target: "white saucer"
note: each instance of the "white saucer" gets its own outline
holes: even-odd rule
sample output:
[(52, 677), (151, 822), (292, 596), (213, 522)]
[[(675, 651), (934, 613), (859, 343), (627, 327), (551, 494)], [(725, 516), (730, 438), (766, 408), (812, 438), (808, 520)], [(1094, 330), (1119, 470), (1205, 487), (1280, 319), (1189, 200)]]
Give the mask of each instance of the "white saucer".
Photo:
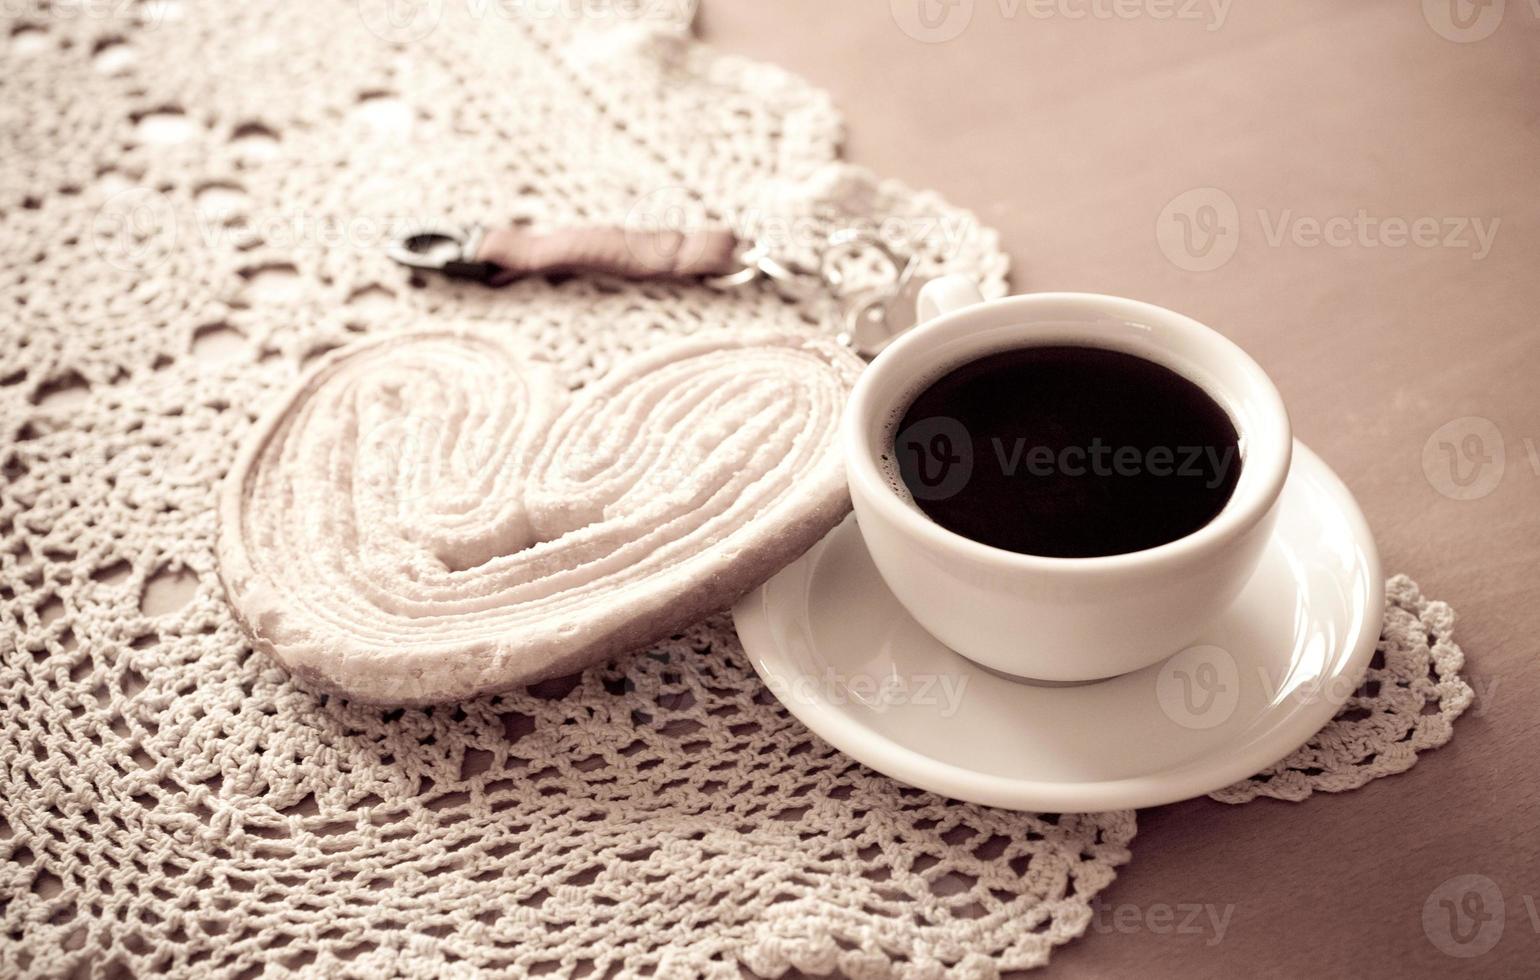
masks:
[(883, 584), (850, 517), (804, 556), (738, 603), (733, 612), (742, 645), (762, 679), (791, 712), (822, 738), (857, 760), (908, 784), (966, 801), (1042, 812), (1081, 812), (1157, 805), (1204, 794), (1256, 773), (1290, 753), (1327, 723), (1356, 686), (1375, 648), (1383, 613), (1383, 585), (1376, 548), (1360, 510), (1344, 485), (1316, 455), (1297, 442), (1274, 537), (1256, 574), (1229, 611), (1191, 648), (1151, 668), (1079, 686), (1041, 686), (997, 676), (943, 646), (911, 619)]

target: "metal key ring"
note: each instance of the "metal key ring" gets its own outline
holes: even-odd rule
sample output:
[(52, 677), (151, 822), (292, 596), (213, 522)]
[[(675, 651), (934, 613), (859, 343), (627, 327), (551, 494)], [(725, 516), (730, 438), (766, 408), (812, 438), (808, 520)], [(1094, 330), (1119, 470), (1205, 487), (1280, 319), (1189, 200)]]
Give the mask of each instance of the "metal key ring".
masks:
[(915, 257), (911, 256), (906, 260), (877, 234), (863, 229), (849, 228), (837, 230), (829, 235), (820, 261), (820, 277), (837, 293), (845, 283), (843, 276), (833, 262), (839, 251), (853, 245), (863, 245), (871, 247), (878, 251), (888, 263), (892, 271), (892, 288), (901, 288), (904, 280), (914, 271)]
[(479, 226), (452, 228), (426, 226), (411, 231), (388, 245), (385, 251), (388, 257), (398, 263), (411, 268), (465, 278), (486, 279), (496, 270), (491, 264), (476, 260), (485, 230)]
[(821, 272), (793, 266), (776, 259), (771, 253), (770, 246), (765, 241), (757, 241), (741, 254), (742, 268), (730, 273), (705, 279), (705, 285), (721, 289), (736, 287), (764, 279), (794, 298), (802, 299), (824, 290), (826, 282)]

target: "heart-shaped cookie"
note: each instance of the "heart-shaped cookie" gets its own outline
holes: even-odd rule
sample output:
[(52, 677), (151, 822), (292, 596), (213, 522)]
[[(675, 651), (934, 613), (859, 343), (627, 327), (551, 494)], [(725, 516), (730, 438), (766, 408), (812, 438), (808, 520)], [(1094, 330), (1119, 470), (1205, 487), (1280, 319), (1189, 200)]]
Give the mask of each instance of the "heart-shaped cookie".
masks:
[(785, 335), (695, 337), (630, 359), (572, 396), (551, 366), (490, 335), (438, 331), (364, 342), (327, 355), (251, 434), (220, 494), (219, 570), (231, 603), (256, 645), (310, 685), (366, 702), (413, 705), (467, 698), (561, 675), (667, 635), (734, 601), (805, 551), (850, 509), (835, 438), (840, 411), (862, 362), (833, 342)]

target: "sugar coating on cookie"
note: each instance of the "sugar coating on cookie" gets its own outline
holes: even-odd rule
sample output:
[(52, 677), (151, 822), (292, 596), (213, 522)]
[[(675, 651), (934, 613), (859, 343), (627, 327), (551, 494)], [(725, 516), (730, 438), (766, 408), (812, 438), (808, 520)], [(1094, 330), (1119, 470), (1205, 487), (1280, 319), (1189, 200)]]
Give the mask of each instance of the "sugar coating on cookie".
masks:
[(862, 362), (834, 342), (792, 335), (709, 335), (676, 342), (624, 361), (602, 379), (571, 395), (553, 368), (494, 335), (445, 331), (367, 341), (333, 353), (318, 363), (253, 431), (220, 492), (219, 576), (252, 642), (311, 686), (367, 702), (408, 705), (463, 699), (565, 674), (675, 632), (746, 593), (804, 552), (849, 511), (836, 437), (840, 412)]

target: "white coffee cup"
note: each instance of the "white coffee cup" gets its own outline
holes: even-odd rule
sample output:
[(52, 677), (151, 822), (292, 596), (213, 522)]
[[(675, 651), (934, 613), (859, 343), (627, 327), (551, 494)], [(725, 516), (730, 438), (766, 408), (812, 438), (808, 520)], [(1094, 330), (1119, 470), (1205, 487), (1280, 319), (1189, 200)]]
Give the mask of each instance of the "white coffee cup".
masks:
[[(854, 508), (862, 536), (885, 583), (916, 621), (949, 647), (984, 666), (1011, 675), (1052, 682), (1086, 681), (1114, 676), (1154, 664), (1194, 643), (1205, 626), (1229, 606), (1255, 570), (1274, 523), (1277, 502), (1289, 470), (1292, 442), (1289, 418), (1276, 388), (1258, 365), (1236, 345), (1198, 321), (1154, 305), (1103, 295), (1078, 293), (1036, 293), (985, 302), (972, 281), (950, 275), (927, 284), (918, 298), (920, 324), (888, 346), (863, 373), (844, 410), (840, 435)], [(1228, 413), (1239, 435), (1240, 475), (1230, 500), (1209, 524), (1177, 540), (1138, 552), (1091, 558), (1040, 557), (995, 548), (950, 531), (926, 517), (881, 461), (892, 454), (896, 424), (916, 395), (949, 370), (998, 350), (1051, 344), (1086, 346), (1128, 352), (1171, 369), (1200, 386)]]

